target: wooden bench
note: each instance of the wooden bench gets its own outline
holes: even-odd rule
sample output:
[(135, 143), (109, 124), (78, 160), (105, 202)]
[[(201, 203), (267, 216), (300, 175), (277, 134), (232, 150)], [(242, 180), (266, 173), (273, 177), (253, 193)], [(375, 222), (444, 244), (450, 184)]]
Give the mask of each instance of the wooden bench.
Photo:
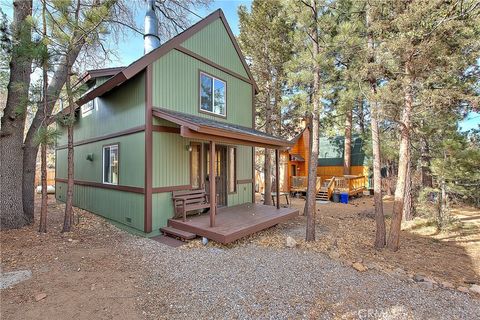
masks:
[(172, 198), (176, 217), (183, 217), (183, 221), (186, 221), (186, 212), (190, 211), (203, 209), (210, 208), (209, 196), (204, 189), (200, 189), (196, 190), (172, 191)]

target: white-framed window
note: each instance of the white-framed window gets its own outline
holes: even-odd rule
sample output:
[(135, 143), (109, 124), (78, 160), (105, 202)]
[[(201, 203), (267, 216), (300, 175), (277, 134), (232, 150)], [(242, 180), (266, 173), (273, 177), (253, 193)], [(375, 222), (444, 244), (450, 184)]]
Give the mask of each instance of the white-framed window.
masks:
[(224, 117), (226, 116), (226, 95), (227, 87), (226, 82), (222, 80), (200, 71), (199, 79), (200, 85), (200, 111), (210, 113)]
[(93, 99), (81, 106), (81, 111), (82, 117), (83, 117), (87, 116), (92, 113), (95, 107), (96, 99)]
[(119, 177), (119, 144), (114, 144), (112, 145), (108, 145), (103, 147), (103, 178), (102, 180), (104, 184), (109, 184), (118, 185)]

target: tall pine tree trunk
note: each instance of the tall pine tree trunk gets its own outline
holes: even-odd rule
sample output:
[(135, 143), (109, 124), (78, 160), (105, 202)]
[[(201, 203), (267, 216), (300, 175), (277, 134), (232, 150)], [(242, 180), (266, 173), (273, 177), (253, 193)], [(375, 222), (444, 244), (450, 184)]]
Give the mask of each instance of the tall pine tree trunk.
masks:
[[(48, 206), (47, 165), (46, 163), (47, 159), (47, 142), (48, 138), (46, 137), (47, 133), (45, 130), (45, 137), (42, 138), (43, 142), (41, 144), (41, 210), (40, 219), (39, 232), (46, 233), (47, 231), (47, 214)], [(44, 113), (48, 105), (49, 98), (48, 93), (48, 56), (44, 56), (42, 69), (43, 73), (43, 103)], [(42, 14), (43, 26), (43, 36), (45, 40), (47, 36), (46, 11), (46, 2), (43, 2)], [(43, 121), (46, 122), (46, 117)]]
[(351, 153), (352, 131), (352, 108), (351, 110), (350, 106), (346, 112), (345, 128), (344, 147), (344, 159), (343, 174), (345, 175), (349, 175), (350, 173), (351, 161)]
[(73, 131), (75, 116), (75, 105), (72, 93), (71, 84), (70, 80), (71, 76), (70, 71), (66, 80), (66, 88), (68, 99), (69, 106), (69, 110), (67, 132), (67, 186), (65, 207), (65, 211), (64, 222), (62, 232), (70, 232), (73, 221), (73, 200), (74, 178), (74, 152), (73, 139), (74, 129)]
[(52, 76), (47, 90), (49, 99), (46, 108), (40, 105), (35, 115), (25, 138), (23, 154), (23, 185), (22, 189), (23, 195), (23, 210), (26, 215), (33, 217), (34, 203), (34, 185), (36, 161), (39, 147), (34, 140), (36, 132), (45, 124), (44, 119), (48, 119), (51, 115), (55, 104), (59, 97), (61, 90), (65, 84), (67, 76), (78, 56), (82, 48), (85, 41), (84, 37), (75, 42), (75, 46), (69, 50), (67, 54), (61, 57)]
[[(386, 243), (386, 235), (385, 220), (383, 210), (382, 180), (381, 177), (381, 155), (380, 138), (378, 120), (378, 104), (376, 100), (377, 90), (377, 80), (371, 73), (369, 76), (370, 92), (372, 97), (371, 106), (371, 128), (372, 142), (373, 164), (374, 194), (376, 232), (374, 246), (375, 248), (380, 249), (384, 247)], [(374, 41), (372, 32), (369, 29), (368, 36), (369, 62), (374, 64), (375, 60)], [(370, 7), (367, 6), (366, 25), (368, 30), (371, 24)]]
[(396, 187), (395, 191), (393, 211), (387, 247), (396, 252), (399, 248), (399, 243), (403, 210), (406, 185), (406, 181), (409, 158), (410, 136), (411, 116), (413, 105), (413, 86), (414, 82), (410, 59), (405, 64), (405, 71), (408, 83), (405, 88), (404, 108), (402, 116), (401, 127), (401, 137), (399, 153), (398, 172)]
[(312, 0), (311, 4), (312, 8), (312, 13), (313, 27), (311, 36), (313, 48), (312, 52), (313, 56), (312, 59), (314, 64), (313, 87), (312, 86), (313, 106), (311, 116), (310, 149), (308, 168), (308, 183), (307, 187), (306, 212), (307, 217), (306, 230), (306, 241), (315, 241), (315, 229), (316, 207), (316, 190), (317, 168), (319, 148), (319, 128), (320, 96), (320, 66), (318, 61), (320, 53), (318, 23), (318, 13), (316, 1)]
[(408, 161), (406, 178), (405, 197), (404, 202), (403, 213), (402, 213), (404, 221), (409, 221), (413, 219), (414, 212), (412, 211), (414, 210), (413, 205), (413, 194), (412, 173), (412, 169), (411, 160), (410, 149), (409, 151), (409, 156), (408, 154), (409, 161)]
[(47, 148), (46, 143), (42, 143), (41, 146), (41, 206), (40, 217), (39, 232), (43, 233), (47, 233), (47, 209), (48, 203), (47, 182), (47, 169), (46, 160), (47, 162), (46, 156)]
[(421, 157), (420, 162), (421, 160), (421, 175), (422, 187), (430, 187), (430, 189), (433, 185), (432, 177), (430, 167), (430, 152), (429, 147), (428, 140), (425, 136), (421, 136), (420, 139)]
[(31, 44), (31, 26), (28, 19), (32, 14), (32, 0), (15, 0), (13, 4), (13, 43), (11, 59), (9, 65), (9, 80), (7, 88), (7, 100), (1, 120), (0, 143), (0, 184), (1, 188), (0, 205), (0, 230), (20, 228), (33, 222), (33, 212), (29, 215), (24, 213), (22, 201), (22, 172), (23, 150), (25, 119), (30, 81), (32, 58), (27, 49)]

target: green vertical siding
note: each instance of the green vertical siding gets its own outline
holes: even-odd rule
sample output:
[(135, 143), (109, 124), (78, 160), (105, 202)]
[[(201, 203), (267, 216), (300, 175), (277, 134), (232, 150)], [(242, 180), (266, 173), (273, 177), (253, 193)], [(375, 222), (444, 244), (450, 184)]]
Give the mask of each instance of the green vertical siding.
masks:
[(190, 140), (183, 138), (178, 134), (153, 132), (153, 187), (164, 187), (190, 184), (190, 154), (186, 147), (190, 144)]
[[(119, 184), (127, 186), (144, 187), (144, 132), (134, 134), (88, 144), (76, 146), (74, 152), (74, 175), (76, 180), (102, 183), (102, 151), (103, 145), (117, 143), (119, 144)], [(140, 194), (86, 186), (74, 185), (74, 205), (134, 229), (143, 233), (144, 221), (144, 195)], [(67, 149), (59, 149), (56, 154), (56, 177), (65, 179), (67, 175)], [(61, 201), (65, 201), (66, 183), (56, 182), (56, 198)], [(93, 161), (86, 160), (87, 154), (93, 154)]]
[[(95, 99), (95, 108), (89, 113), (82, 116), (81, 110), (78, 114), (78, 117), (74, 127), (74, 142), (78, 141), (101, 136), (121, 131), (138, 126), (144, 125), (145, 121), (145, 78), (143, 73), (141, 73), (119, 87), (101, 97)], [(62, 145), (66, 144), (66, 129), (62, 134), (57, 141), (57, 145)]]
[[(153, 141), (153, 187), (164, 187), (190, 184), (190, 153), (187, 148), (192, 140), (184, 138), (177, 134), (154, 132)], [(173, 216), (172, 192), (152, 194), (152, 230), (154, 231), (167, 224), (167, 220)], [(237, 150), (237, 180), (252, 179), (252, 148), (248, 146), (236, 146)], [(252, 183), (237, 184), (237, 191), (228, 195), (228, 206), (252, 202)]]
[(223, 24), (219, 18), (217, 21), (213, 22), (181, 44), (186, 48), (218, 64), (243, 76), (248, 77), (247, 73)]
[[(75, 185), (74, 190), (74, 206), (81, 208), (122, 224), (143, 232), (144, 222), (144, 194), (139, 194), (92, 187)], [(64, 203), (66, 194), (66, 184), (56, 182), (56, 198)]]
[[(118, 143), (119, 147), (119, 184), (122, 185), (138, 187), (144, 187), (144, 132), (128, 135), (74, 147), (74, 176), (76, 180), (95, 182), (102, 182), (102, 154), (103, 146), (105, 145)], [(67, 178), (67, 149), (61, 149), (57, 151), (56, 165), (57, 169), (56, 178)], [(88, 154), (93, 154), (93, 162), (86, 159)]]
[(228, 194), (228, 206), (232, 206), (245, 203), (251, 203), (252, 201), (252, 183), (248, 183), (246, 184), (237, 184), (237, 192), (232, 194)]
[(252, 177), (252, 147), (246, 146), (236, 146), (237, 148), (237, 179), (240, 180), (251, 179)]
[[(224, 121), (250, 127), (252, 126), (252, 93), (251, 85), (197, 60), (178, 51), (172, 50), (171, 52), (157, 60), (153, 65), (153, 102), (154, 106), (163, 107), (182, 112), (201, 116), (220, 121)], [(227, 82), (227, 119), (204, 114), (199, 112), (199, 70), (207, 72)]]
[(172, 192), (167, 192), (165, 193), (156, 193), (152, 195), (152, 232), (158, 231), (160, 227), (166, 226), (168, 219), (173, 217), (173, 211)]

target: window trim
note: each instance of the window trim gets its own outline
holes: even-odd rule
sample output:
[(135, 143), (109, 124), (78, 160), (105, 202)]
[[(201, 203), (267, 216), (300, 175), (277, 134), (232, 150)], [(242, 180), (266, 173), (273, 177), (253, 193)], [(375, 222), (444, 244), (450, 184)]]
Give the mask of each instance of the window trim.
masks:
[[(198, 69), (198, 77), (197, 75), (198, 83), (198, 112), (201, 113), (206, 114), (224, 119), (226, 119), (228, 114), (228, 102), (227, 104), (228, 96), (228, 88), (227, 90), (228, 85), (227, 81), (200, 69)], [(222, 81), (225, 85), (225, 115), (219, 114), (216, 113), (212, 111), (204, 110), (201, 107), (201, 75), (204, 74), (209, 77), (213, 78), (213, 85), (215, 79)]]
[[(227, 194), (236, 194), (238, 190), (237, 173), (237, 158), (238, 154), (236, 146), (231, 146), (227, 145)], [(233, 176), (234, 186), (234, 190), (230, 192), (230, 149), (233, 149), (234, 155), (234, 169)]]
[[(96, 104), (96, 98), (91, 100), (85, 104), (81, 106), (81, 113), (82, 117), (85, 117), (89, 115), (95, 110)], [(87, 109), (83, 109), (84, 106), (88, 106), (91, 102), (91, 107), (90, 107)]]
[[(102, 184), (111, 185), (120, 185), (120, 143), (116, 142), (118, 143), (113, 143), (107, 144), (102, 146)], [(105, 159), (105, 152), (104, 154), (105, 148), (112, 147), (112, 146), (116, 146), (117, 147), (118, 161), (118, 176), (117, 183), (113, 183), (105, 182), (105, 167), (104, 163)]]

